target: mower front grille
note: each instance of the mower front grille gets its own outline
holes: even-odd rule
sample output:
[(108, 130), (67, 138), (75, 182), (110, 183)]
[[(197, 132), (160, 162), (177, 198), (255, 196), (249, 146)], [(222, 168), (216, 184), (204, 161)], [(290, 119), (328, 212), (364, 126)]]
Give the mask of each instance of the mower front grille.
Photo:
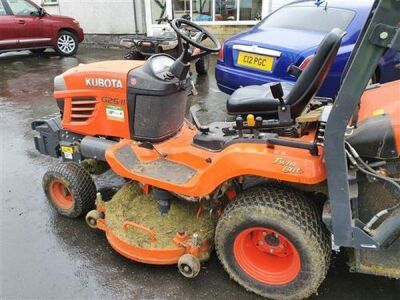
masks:
[(76, 97), (71, 99), (71, 121), (74, 122), (85, 122), (91, 118), (92, 118), (96, 109), (96, 105), (98, 102), (95, 97)]

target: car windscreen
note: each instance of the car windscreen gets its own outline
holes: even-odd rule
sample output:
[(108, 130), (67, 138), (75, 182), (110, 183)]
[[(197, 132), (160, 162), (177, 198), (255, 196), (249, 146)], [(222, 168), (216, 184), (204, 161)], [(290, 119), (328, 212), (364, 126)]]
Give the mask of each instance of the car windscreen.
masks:
[(7, 15), (3, 5), (1, 1), (0, 2), (0, 16), (6, 16)]
[(271, 15), (267, 17), (260, 23), (259, 27), (260, 29), (275, 28), (282, 28), (308, 31), (329, 32), (334, 28), (339, 28), (345, 31), (355, 15), (354, 11), (342, 9), (325, 7), (326, 6), (314, 7), (288, 6), (280, 9)]

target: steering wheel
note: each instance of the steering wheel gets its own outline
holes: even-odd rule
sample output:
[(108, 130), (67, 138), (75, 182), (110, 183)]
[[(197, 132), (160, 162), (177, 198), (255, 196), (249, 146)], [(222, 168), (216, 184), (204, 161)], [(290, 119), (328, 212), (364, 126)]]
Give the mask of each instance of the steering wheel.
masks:
[[(178, 39), (182, 39), (188, 44), (205, 52), (201, 53), (196, 57), (202, 56), (206, 54), (219, 51), (221, 47), (220, 43), (216, 37), (208, 31), (195, 23), (186, 19), (178, 18), (172, 20), (170, 24), (173, 30), (176, 32)], [(195, 40), (190, 36), (190, 29), (194, 29), (201, 33), (200, 37)], [(214, 45), (210, 47), (202, 43), (205, 39), (210, 39)], [(185, 30), (181, 29), (182, 25), (185, 25)]]

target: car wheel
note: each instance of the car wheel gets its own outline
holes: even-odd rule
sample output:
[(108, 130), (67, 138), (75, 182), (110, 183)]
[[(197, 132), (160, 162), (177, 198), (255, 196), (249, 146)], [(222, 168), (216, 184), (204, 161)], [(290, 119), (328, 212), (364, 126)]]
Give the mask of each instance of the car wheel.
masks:
[(31, 53), (39, 55), (43, 53), (46, 49), (47, 48), (41, 48), (37, 49), (31, 49), (30, 51)]
[(64, 56), (72, 56), (77, 52), (78, 48), (78, 40), (76, 36), (76, 35), (71, 32), (67, 31), (61, 31), (58, 36), (55, 50), (59, 55)]

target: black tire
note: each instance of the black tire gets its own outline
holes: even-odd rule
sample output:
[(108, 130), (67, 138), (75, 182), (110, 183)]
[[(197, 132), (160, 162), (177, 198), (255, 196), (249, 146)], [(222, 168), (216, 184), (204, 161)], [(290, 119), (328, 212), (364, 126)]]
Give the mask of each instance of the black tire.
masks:
[(209, 59), (210, 59), (209, 55), (207, 55), (202, 57), (196, 62), (195, 66), (196, 68), (196, 72), (200, 75), (207, 75), (209, 67)]
[(30, 52), (34, 54), (41, 55), (39, 54), (45, 53), (43, 52), (47, 49), (45, 48), (41, 48), (37, 49), (31, 49)]
[(56, 52), (61, 56), (66, 56), (66, 57), (75, 55), (78, 50), (78, 40), (75, 34), (69, 31), (63, 30), (59, 32), (55, 47)]
[(147, 58), (139, 52), (135, 50), (130, 50), (132, 51), (128, 52), (124, 55), (124, 59), (129, 60), (144, 60)]
[[(306, 298), (315, 293), (325, 277), (329, 267), (331, 253), (329, 236), (314, 205), (307, 199), (303, 193), (281, 186), (270, 184), (265, 184), (247, 190), (238, 195), (237, 199), (227, 206), (217, 225), (215, 239), (216, 252), (223, 266), (232, 279), (249, 291), (271, 299), (301, 299)], [(270, 228), (278, 234), (287, 238), (297, 251), (300, 262), (299, 270), (291, 281), (283, 284), (268, 284), (251, 277), (239, 264), (234, 252), (236, 238), (242, 233), (259, 227)], [(269, 255), (267, 252), (261, 255)]]
[[(89, 173), (81, 166), (76, 163), (70, 162), (66, 163), (60, 163), (50, 168), (45, 174), (43, 178), (42, 185), (45, 193), (49, 201), (61, 215), (71, 218), (75, 218), (83, 216), (95, 207), (96, 195), (96, 187)], [(57, 190), (64, 187), (63, 195), (60, 196)]]

